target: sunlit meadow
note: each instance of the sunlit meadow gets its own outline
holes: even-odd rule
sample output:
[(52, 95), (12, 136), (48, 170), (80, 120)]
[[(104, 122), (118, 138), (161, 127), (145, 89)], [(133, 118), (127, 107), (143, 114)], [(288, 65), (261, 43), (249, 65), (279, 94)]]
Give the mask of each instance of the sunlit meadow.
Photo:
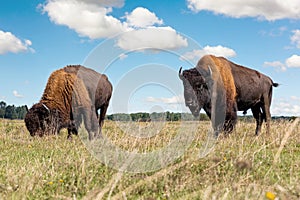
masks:
[[(277, 199), (300, 199), (300, 130), (298, 120), (291, 121), (273, 121), (271, 127), (271, 135), (266, 135), (263, 128), (262, 134), (258, 137), (254, 136), (255, 126), (254, 122), (239, 121), (235, 131), (227, 136), (221, 135), (210, 153), (203, 158), (199, 158), (199, 153), (203, 144), (206, 139), (209, 128), (209, 122), (201, 121), (191, 145), (182, 156), (178, 158), (171, 164), (156, 171), (144, 173), (136, 173), (120, 172), (103, 164), (90, 154), (78, 136), (74, 136), (72, 141), (67, 140), (67, 134), (64, 129), (59, 136), (31, 137), (26, 129), (23, 121), (0, 120), (0, 199), (149, 199)], [(132, 136), (128, 136), (123, 132), (120, 124), (112, 121), (106, 121), (102, 132), (116, 145), (129, 151), (149, 152), (167, 145), (174, 137), (180, 122), (167, 122), (163, 124), (159, 132), (148, 138), (138, 139)], [(140, 130), (151, 129), (149, 122), (136, 122)]]

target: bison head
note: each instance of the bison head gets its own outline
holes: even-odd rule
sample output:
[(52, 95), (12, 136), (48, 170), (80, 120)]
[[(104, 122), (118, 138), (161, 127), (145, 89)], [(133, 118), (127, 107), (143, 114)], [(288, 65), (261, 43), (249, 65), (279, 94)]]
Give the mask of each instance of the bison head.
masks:
[(183, 82), (185, 103), (195, 117), (198, 117), (201, 109), (208, 102), (209, 98), (208, 88), (204, 78), (199, 72), (196, 68), (194, 68), (181, 72), (182, 68), (182, 66), (179, 71), (179, 77)]
[(41, 103), (37, 103), (32, 106), (28, 111), (25, 117), (25, 123), (27, 128), (30, 133), (31, 136), (36, 136), (34, 135), (42, 136), (46, 134), (52, 134), (56, 132), (58, 128), (58, 124), (53, 121), (54, 117), (59, 113), (55, 112), (52, 112), (45, 104)]

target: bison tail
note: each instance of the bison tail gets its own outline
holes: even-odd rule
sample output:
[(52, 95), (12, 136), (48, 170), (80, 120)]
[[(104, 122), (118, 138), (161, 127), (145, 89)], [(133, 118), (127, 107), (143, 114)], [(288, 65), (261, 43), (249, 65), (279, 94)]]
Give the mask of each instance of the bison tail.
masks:
[(277, 83), (273, 83), (273, 85), (272, 83), (273, 87), (278, 87), (280, 85)]

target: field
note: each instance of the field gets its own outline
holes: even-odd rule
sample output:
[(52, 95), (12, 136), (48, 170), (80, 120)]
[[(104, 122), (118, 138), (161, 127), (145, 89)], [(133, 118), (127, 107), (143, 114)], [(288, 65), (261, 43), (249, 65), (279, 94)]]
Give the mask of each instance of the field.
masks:
[[(297, 119), (293, 121), (281, 121), (271, 122), (271, 135), (266, 135), (263, 128), (262, 135), (254, 137), (255, 126), (254, 122), (239, 121), (235, 131), (227, 136), (222, 135), (218, 139), (208, 155), (201, 158), (199, 156), (207, 137), (209, 122), (201, 122), (195, 132), (190, 145), (185, 151), (183, 155), (177, 158), (170, 164), (154, 171), (139, 173), (122, 172), (103, 164), (92, 155), (78, 136), (74, 136), (72, 141), (67, 140), (67, 134), (64, 130), (59, 136), (49, 136), (41, 138), (36, 137), (32, 138), (27, 131), (23, 121), (0, 120), (0, 199), (145, 199), (149, 200), (156, 199), (282, 199), (300, 199), (300, 124)], [(152, 137), (142, 137), (142, 135), (135, 135), (141, 138), (126, 135), (122, 124), (111, 121), (106, 121), (102, 132), (111, 140), (113, 144), (125, 150), (130, 151), (146, 153), (162, 148), (175, 138), (180, 122), (168, 122), (161, 125), (161, 131), (157, 133), (153, 132)], [(140, 130), (140, 134), (152, 125), (145, 123), (137, 122), (134, 126)]]

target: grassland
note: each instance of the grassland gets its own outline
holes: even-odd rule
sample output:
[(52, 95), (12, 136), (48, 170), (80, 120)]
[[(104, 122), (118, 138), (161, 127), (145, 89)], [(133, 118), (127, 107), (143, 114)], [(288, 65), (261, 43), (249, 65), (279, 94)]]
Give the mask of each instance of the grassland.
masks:
[[(148, 199), (237, 199), (271, 199), (275, 197), (279, 199), (300, 199), (300, 122), (296, 121), (292, 122), (286, 121), (272, 122), (270, 136), (263, 132), (259, 137), (254, 137), (255, 123), (239, 122), (234, 132), (228, 136), (219, 137), (212, 151), (205, 157), (199, 159), (199, 152), (206, 138), (206, 134), (210, 123), (202, 122), (198, 128), (190, 146), (181, 157), (177, 158), (172, 164), (156, 171), (144, 173), (135, 173), (121, 172), (103, 164), (94, 157), (86, 148), (79, 137), (73, 137), (72, 141), (67, 140), (67, 135), (64, 130), (59, 136), (37, 137), (30, 137), (22, 121), (0, 120), (0, 199)], [(106, 120), (103, 132), (116, 145), (127, 150), (134, 150), (146, 152), (163, 147), (176, 136), (175, 128), (179, 126), (179, 122), (169, 122), (163, 125), (161, 132), (149, 138), (138, 140), (133, 140), (134, 136), (126, 136), (118, 124)], [(149, 126), (147, 124), (139, 123), (140, 130)]]

